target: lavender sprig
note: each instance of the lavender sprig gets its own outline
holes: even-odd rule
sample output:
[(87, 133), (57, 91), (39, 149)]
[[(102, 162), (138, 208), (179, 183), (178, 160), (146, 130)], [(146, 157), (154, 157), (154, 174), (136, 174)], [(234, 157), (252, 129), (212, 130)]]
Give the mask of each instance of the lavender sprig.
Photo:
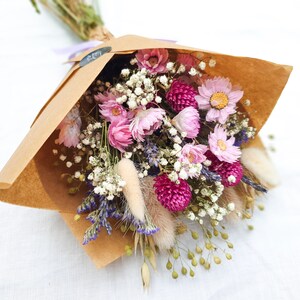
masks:
[(246, 143), (249, 139), (247, 132), (245, 129), (241, 130), (235, 137), (235, 141), (234, 146), (238, 146), (238, 147), (242, 145), (240, 144)]
[(157, 167), (158, 167), (158, 154), (159, 150), (157, 146), (157, 145), (152, 142), (148, 140), (146, 141), (144, 148), (145, 146), (144, 151), (146, 158), (150, 165)]
[(201, 171), (201, 174), (205, 176), (206, 178), (207, 179), (211, 181), (221, 181), (221, 176), (216, 173), (209, 170), (204, 166), (203, 167)]
[(78, 214), (89, 212), (90, 212), (95, 209), (96, 209), (97, 205), (97, 203), (94, 195), (92, 194), (94, 193), (90, 193), (83, 201), (81, 205), (78, 206), (77, 211)]
[(127, 205), (125, 209), (124, 208), (124, 213), (122, 217), (122, 221), (133, 225), (138, 233), (144, 234), (147, 235), (152, 235), (158, 231), (160, 229), (155, 225), (153, 224), (149, 215), (147, 214), (145, 214), (145, 222), (143, 222), (134, 217), (131, 212)]
[(102, 196), (101, 198), (100, 196), (100, 203), (98, 209), (91, 212), (85, 219), (89, 220), (92, 224), (86, 231), (84, 235), (83, 244), (84, 246), (92, 240), (95, 240), (99, 234), (101, 227), (107, 228), (106, 229), (108, 234), (110, 235), (112, 230), (111, 224), (109, 223), (108, 218), (110, 215), (114, 210), (111, 201)]
[(244, 175), (242, 178), (242, 181), (246, 184), (250, 186), (256, 190), (260, 192), (267, 193), (267, 189), (261, 185), (252, 181), (251, 179)]

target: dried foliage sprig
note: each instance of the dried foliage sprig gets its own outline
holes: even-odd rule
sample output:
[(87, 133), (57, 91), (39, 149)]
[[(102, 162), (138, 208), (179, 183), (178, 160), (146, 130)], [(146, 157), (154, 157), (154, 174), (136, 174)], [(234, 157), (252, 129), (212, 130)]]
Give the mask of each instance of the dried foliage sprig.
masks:
[(34, 0), (30, 0), (33, 6), (38, 13), (40, 13), (38, 2), (42, 4), (43, 6), (69, 26), (70, 28), (77, 36), (83, 40), (90, 40), (94, 39), (103, 40), (109, 39), (112, 35), (104, 26), (104, 23), (100, 15), (96, 10), (95, 5), (91, 5), (86, 2), (88, 1), (80, 0), (40, 0), (38, 1)]

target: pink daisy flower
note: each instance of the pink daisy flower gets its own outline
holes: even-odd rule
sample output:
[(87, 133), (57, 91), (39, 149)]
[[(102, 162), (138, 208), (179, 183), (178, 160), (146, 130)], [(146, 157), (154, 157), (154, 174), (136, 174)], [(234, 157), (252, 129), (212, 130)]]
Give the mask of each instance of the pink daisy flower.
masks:
[(79, 142), (80, 129), (82, 124), (82, 122), (79, 114), (79, 110), (77, 106), (76, 106), (71, 109), (71, 110), (61, 122), (56, 129), (60, 129), (58, 140), (57, 140), (59, 144), (63, 144), (67, 147), (72, 147), (70, 146), (76, 147)]
[(220, 161), (224, 161), (230, 163), (232, 163), (236, 161), (241, 155), (241, 151), (239, 147), (235, 146), (234, 145), (235, 139), (233, 136), (228, 139), (227, 138), (227, 133), (221, 126), (217, 126), (214, 128), (214, 132), (210, 132), (208, 139), (209, 147), (211, 151)]
[(181, 150), (181, 156), (179, 157), (179, 161), (184, 163), (191, 164), (195, 164), (204, 162), (206, 160), (206, 156), (204, 154), (208, 149), (208, 147), (204, 145), (201, 145), (185, 144)]
[(230, 114), (236, 113), (236, 103), (241, 99), (243, 95), (243, 91), (237, 89), (233, 89), (231, 84), (228, 78), (215, 77), (212, 79), (208, 79), (198, 88), (199, 94), (195, 98), (198, 103), (198, 108), (204, 110), (208, 110), (206, 117), (206, 121), (211, 122), (218, 122), (224, 124)]
[(194, 138), (198, 135), (200, 128), (200, 120), (198, 110), (193, 107), (187, 107), (182, 110), (172, 119), (172, 123), (180, 133), (181, 133), (185, 132), (187, 137), (190, 138)]
[(163, 109), (159, 108), (150, 108), (146, 110), (138, 109), (137, 108), (137, 112), (130, 125), (130, 130), (134, 139), (140, 142), (144, 141), (145, 136), (150, 135), (159, 128), (162, 124), (163, 117), (165, 116), (165, 112)]
[(99, 111), (104, 118), (106, 120), (112, 123), (113, 122), (118, 122), (122, 120), (127, 118), (127, 112), (123, 106), (119, 104), (114, 100), (109, 100), (99, 105), (100, 110)]
[(168, 59), (169, 55), (167, 50), (162, 48), (160, 49), (143, 49), (138, 51), (136, 55), (137, 63), (140, 69), (141, 68), (145, 68), (152, 74), (159, 73), (163, 73), (167, 71), (166, 66)]
[(117, 149), (121, 152), (124, 152), (126, 147), (128, 147), (131, 143), (132, 145), (132, 136), (129, 127), (128, 120), (125, 119), (120, 121), (119, 122), (110, 124), (108, 131), (108, 139), (111, 146)]

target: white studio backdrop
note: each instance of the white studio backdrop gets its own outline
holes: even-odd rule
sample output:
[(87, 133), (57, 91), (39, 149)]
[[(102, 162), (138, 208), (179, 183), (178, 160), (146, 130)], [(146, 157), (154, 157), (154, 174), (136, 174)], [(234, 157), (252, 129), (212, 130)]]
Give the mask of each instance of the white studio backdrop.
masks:
[[(171, 39), (183, 44), (222, 53), (260, 58), (294, 66), (294, 71), (274, 111), (261, 133), (267, 147), (275, 146), (277, 152), (269, 152), (281, 177), (281, 185), (268, 193), (264, 202), (267, 210), (258, 212), (251, 223), (256, 229), (250, 233), (245, 226), (233, 226), (230, 233), (235, 249), (232, 260), (205, 272), (199, 269), (194, 279), (184, 278), (173, 280), (164, 266), (166, 259), (159, 260), (158, 271), (153, 275), (150, 289), (147, 294), (143, 291), (140, 276), (141, 257), (124, 257), (103, 269), (97, 270), (56, 212), (14, 206), (0, 202), (0, 300), (39, 299), (159, 299), (201, 299), (206, 300), (231, 299), (288, 299), (300, 299), (300, 220), (299, 216), (300, 204), (298, 188), (300, 181), (300, 166), (299, 151), (300, 147), (299, 126), (300, 96), (299, 92), (300, 74), (300, 7), (297, 0), (276, 1), (237, 1), (233, 0), (197, 1), (188, 0), (180, 2), (174, 1), (100, 0), (99, 5), (107, 27), (114, 35), (136, 34), (154, 38)], [(79, 41), (62, 23), (43, 10), (41, 15), (36, 14), (28, 1), (19, 0), (11, 1), (0, 0), (0, 84), (1, 90), (0, 105), (0, 169), (4, 165), (27, 132), (34, 117), (68, 70), (69, 66), (62, 64), (67, 58), (56, 54), (54, 50), (74, 45)], [(271, 141), (267, 138), (268, 134), (275, 134), (275, 140)]]

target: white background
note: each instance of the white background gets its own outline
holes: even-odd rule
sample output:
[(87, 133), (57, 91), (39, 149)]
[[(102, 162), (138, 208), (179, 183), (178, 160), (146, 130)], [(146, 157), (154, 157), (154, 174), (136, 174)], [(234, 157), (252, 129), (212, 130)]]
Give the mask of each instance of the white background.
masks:
[[(136, 299), (227, 299), (300, 299), (300, 202), (299, 195), (300, 173), (299, 146), (300, 76), (300, 8), (297, 0), (273, 1), (254, 0), (248, 1), (223, 0), (197, 1), (186, 0), (181, 2), (174, 1), (102, 0), (100, 5), (107, 27), (117, 36), (131, 33), (156, 38), (174, 39), (183, 44), (228, 54), (256, 57), (295, 66), (290, 80), (262, 133), (267, 146), (276, 146), (276, 152), (271, 154), (281, 178), (281, 186), (269, 192), (265, 202), (266, 212), (258, 212), (251, 222), (256, 229), (250, 233), (244, 226), (231, 228), (230, 234), (235, 246), (233, 261), (225, 263), (207, 272), (199, 270), (195, 279), (183, 278), (173, 281), (164, 266), (166, 259), (160, 261), (158, 270), (152, 277), (151, 288), (147, 294), (143, 292), (140, 277), (141, 257), (124, 257), (104, 269), (97, 270), (56, 212), (26, 208), (0, 203), (0, 299)], [(58, 21), (44, 11), (42, 15), (36, 15), (28, 0), (7, 1), (0, 0), (0, 168), (4, 165), (26, 133), (35, 115), (69, 68), (61, 64), (66, 58), (55, 54), (53, 50), (73, 45), (80, 41)], [(271, 142), (266, 138), (269, 133), (275, 134), (275, 140)]]

